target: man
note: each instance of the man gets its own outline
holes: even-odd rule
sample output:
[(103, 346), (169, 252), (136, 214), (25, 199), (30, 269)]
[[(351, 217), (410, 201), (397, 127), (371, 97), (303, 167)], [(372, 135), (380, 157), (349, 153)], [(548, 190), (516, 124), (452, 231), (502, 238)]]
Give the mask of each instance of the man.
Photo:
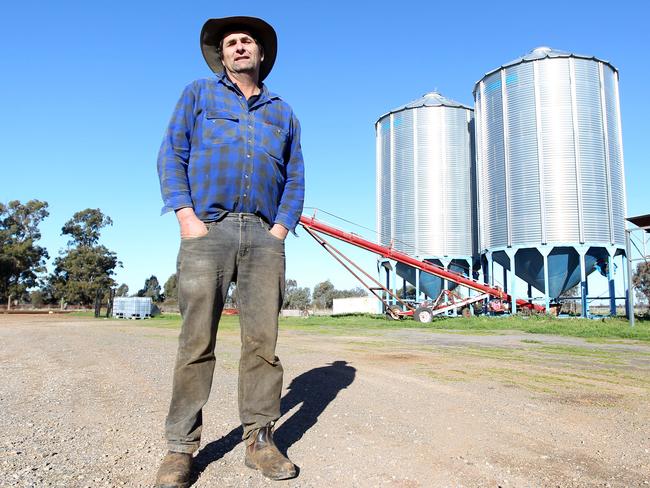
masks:
[(286, 479), (296, 476), (296, 467), (274, 446), (272, 430), (274, 422), (279, 418), (283, 370), (275, 351), (278, 329), (278, 315), (283, 298), (285, 279), (284, 238), (296, 226), (302, 211), (304, 192), (304, 175), (299, 123), (288, 104), (267, 89), (262, 82), (272, 69), (276, 57), (277, 41), (274, 29), (263, 20), (250, 17), (208, 19), (201, 32), (201, 46), (204, 58), (217, 77), (198, 80), (187, 86), (177, 104), (159, 153), (158, 168), (165, 211), (174, 210), (180, 226), (181, 244), (177, 262), (179, 305), (183, 321), (174, 373), (172, 397), (165, 430), (169, 450), (159, 469), (156, 487), (184, 487), (189, 485), (192, 454), (199, 448), (202, 422), (202, 409), (210, 393), (215, 362), (214, 350), (218, 323), (230, 283), (236, 281), (242, 342), (238, 389), (239, 411), (246, 447), (245, 464), (272, 479)]

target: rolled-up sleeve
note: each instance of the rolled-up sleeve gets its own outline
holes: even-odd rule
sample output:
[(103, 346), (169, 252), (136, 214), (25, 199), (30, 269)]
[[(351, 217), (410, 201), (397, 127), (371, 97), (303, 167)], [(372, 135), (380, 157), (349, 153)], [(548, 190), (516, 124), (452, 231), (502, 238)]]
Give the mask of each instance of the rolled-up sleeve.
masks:
[(186, 207), (193, 207), (187, 172), (190, 154), (192, 134), (195, 115), (196, 95), (192, 83), (184, 90), (175, 108), (162, 142), (158, 156), (157, 165), (161, 191), (164, 204), (162, 213)]
[(300, 140), (301, 131), (300, 124), (297, 118), (292, 113), (290, 132), (290, 136), (291, 140), (285, 157), (286, 163), (286, 178), (284, 188), (276, 217), (274, 222), (282, 225), (293, 232), (302, 213), (303, 207), (305, 189), (304, 178), (304, 164)]

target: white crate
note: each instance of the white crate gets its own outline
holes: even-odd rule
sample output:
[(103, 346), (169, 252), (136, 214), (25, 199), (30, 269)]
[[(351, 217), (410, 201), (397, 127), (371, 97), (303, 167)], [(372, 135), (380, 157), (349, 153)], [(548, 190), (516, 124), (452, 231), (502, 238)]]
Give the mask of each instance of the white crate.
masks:
[(153, 305), (151, 297), (118, 297), (114, 299), (113, 308), (113, 317), (129, 319), (142, 319), (151, 318)]

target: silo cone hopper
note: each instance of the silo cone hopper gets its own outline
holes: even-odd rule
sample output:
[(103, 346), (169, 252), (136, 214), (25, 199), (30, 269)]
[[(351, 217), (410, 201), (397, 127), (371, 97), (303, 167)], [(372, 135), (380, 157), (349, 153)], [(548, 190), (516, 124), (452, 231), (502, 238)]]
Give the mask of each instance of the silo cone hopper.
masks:
[[(440, 293), (442, 289), (443, 281), (440, 277), (435, 276), (425, 272), (421, 272), (419, 282), (419, 290), (430, 297), (437, 297)], [(414, 267), (401, 263), (396, 263), (396, 273), (410, 284), (416, 287), (416, 273), (418, 272)]]
[[(571, 247), (556, 247), (548, 254), (549, 280), (548, 296), (552, 299), (556, 299), (564, 292), (579, 284), (581, 280), (580, 261), (580, 256), (577, 250)], [(544, 262), (542, 254), (536, 248), (525, 248), (517, 251), (515, 263), (516, 267), (515, 274), (524, 281), (544, 293)], [(588, 277), (597, 267), (597, 263), (606, 262), (608, 254), (604, 248), (591, 248), (585, 255), (585, 272)], [(506, 254), (497, 252), (494, 256), (494, 260), (506, 269), (510, 271), (510, 264)], [(600, 271), (606, 274), (606, 270), (599, 266)]]
[[(443, 288), (443, 279), (422, 271), (419, 280), (419, 290), (429, 297), (434, 298), (439, 296)], [(417, 270), (411, 266), (398, 262), (396, 265), (396, 273), (410, 284), (416, 287), (416, 276)], [(466, 275), (466, 269), (461, 265), (452, 261), (447, 268), (450, 271)], [(441, 261), (435, 259), (427, 259), (423, 261), (442, 267)], [(447, 283), (447, 289), (452, 290), (459, 286), (455, 283), (451, 281)]]

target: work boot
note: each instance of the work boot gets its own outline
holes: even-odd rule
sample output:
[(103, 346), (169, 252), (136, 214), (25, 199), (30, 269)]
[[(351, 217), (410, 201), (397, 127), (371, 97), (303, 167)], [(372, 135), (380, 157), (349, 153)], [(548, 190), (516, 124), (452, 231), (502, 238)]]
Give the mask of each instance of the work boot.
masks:
[(190, 484), (190, 478), (192, 458), (192, 454), (169, 451), (164, 458), (160, 466), (157, 474), (155, 488), (187, 488)]
[(281, 480), (293, 478), (297, 475), (296, 466), (278, 450), (273, 440), (272, 426), (270, 424), (254, 433), (254, 442), (246, 447), (245, 464), (250, 468), (260, 470), (264, 476), (273, 480)]

